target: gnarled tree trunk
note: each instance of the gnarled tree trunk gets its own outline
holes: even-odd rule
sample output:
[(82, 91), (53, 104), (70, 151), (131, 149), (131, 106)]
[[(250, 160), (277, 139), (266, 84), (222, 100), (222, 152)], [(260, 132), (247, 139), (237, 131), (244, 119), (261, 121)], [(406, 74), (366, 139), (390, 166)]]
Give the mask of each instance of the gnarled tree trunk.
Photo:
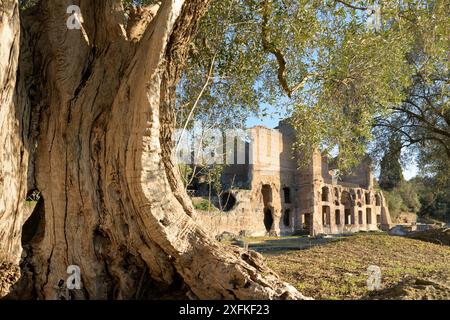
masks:
[(12, 0), (1, 0), (0, 5), (0, 297), (8, 291), (9, 287), (18, 276), (17, 266), (21, 256), (21, 230), (23, 222), (22, 207), (26, 191), (26, 171), (28, 155), (24, 142), (24, 135), (28, 123), (24, 105), (20, 105), (17, 96), (16, 78), (18, 65), (20, 32), (19, 17), (19, 10), (17, 2)]
[[(199, 19), (206, 10), (208, 1), (165, 0), (159, 5), (133, 12), (126, 28), (121, 0), (79, 0), (84, 20), (82, 30), (68, 30), (66, 9), (73, 1), (57, 0), (42, 0), (40, 4), (22, 15), (21, 68), (18, 83), (21, 105), (19, 109), (30, 117), (27, 107), (31, 104), (33, 117), (39, 125), (36, 142), (31, 135), (25, 139), (17, 128), (11, 128), (25, 117), (13, 109), (12, 93), (0, 91), (2, 114), (0, 125), (4, 122), (3, 109), (8, 107), (9, 132), (14, 132), (16, 144), (4, 153), (15, 161), (12, 170), (16, 188), (14, 194), (5, 194), (5, 184), (1, 185), (2, 197), (10, 204), (3, 213), (0, 208), (1, 237), (6, 237), (11, 244), (5, 248), (13, 257), (11, 261), (17, 262), (20, 252), (20, 205), (25, 193), (24, 155), (18, 155), (15, 150), (23, 150), (30, 139), (36, 144), (31, 163), (35, 188), (41, 191), (42, 198), (31, 218), (35, 226), (27, 231), (27, 239), (23, 241), (27, 256), (22, 263), (22, 278), (11, 295), (16, 298), (33, 297), (43, 299), (75, 298), (80, 299), (105, 299), (156, 298), (160, 295), (177, 293), (195, 298), (228, 299), (302, 298), (299, 293), (265, 266), (258, 254), (227, 248), (209, 238), (190, 216), (192, 207), (184, 192), (171, 159), (171, 134), (173, 129), (175, 89), (185, 59), (187, 48)], [(66, 269), (70, 265), (77, 265), (81, 268), (82, 290), (68, 292), (60, 289), (67, 276)], [(7, 63), (13, 70), (2, 78), (5, 71), (0, 64), (0, 79), (14, 86), (14, 64), (17, 59), (17, 43), (13, 43), (13, 58)], [(18, 33), (17, 19), (11, 29)], [(8, 161), (0, 158), (1, 168)], [(17, 15), (17, 4), (11, 12)]]

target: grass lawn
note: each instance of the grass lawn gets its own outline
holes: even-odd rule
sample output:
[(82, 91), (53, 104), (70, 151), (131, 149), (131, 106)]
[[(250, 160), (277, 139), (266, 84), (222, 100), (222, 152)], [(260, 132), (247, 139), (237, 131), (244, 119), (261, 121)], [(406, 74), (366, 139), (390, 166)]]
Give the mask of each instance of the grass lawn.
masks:
[[(313, 246), (303, 246), (303, 250), (294, 250), (292, 246), (311, 241), (304, 237), (277, 238), (264, 238), (248, 239), (250, 249), (255, 246), (259, 249), (269, 246), (276, 250), (259, 250), (266, 258), (267, 264), (272, 268), (286, 281), (292, 284), (305, 295), (318, 299), (450, 299), (450, 247), (402, 237), (390, 236), (384, 233), (361, 233), (348, 237), (344, 237), (331, 241), (327, 239), (325, 243)], [(374, 292), (367, 291), (367, 269), (369, 265), (376, 265), (380, 267), (382, 273), (381, 290)], [(281, 249), (283, 240), (289, 245)]]

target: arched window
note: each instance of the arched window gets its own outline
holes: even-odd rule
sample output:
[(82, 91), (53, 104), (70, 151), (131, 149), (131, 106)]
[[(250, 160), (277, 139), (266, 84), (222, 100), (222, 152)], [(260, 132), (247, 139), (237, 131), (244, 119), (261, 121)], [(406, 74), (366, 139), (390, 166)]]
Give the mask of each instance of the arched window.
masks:
[(350, 225), (351, 223), (351, 213), (350, 209), (345, 209), (344, 213), (345, 215), (345, 222), (344, 220), (345, 225)]
[(379, 194), (377, 194), (376, 197), (376, 206), (381, 206), (381, 199)]
[(291, 224), (291, 220), (290, 209), (286, 209), (284, 213), (283, 220), (284, 225), (287, 227), (289, 227)]
[(322, 224), (325, 225), (330, 225), (331, 221), (330, 211), (330, 207), (328, 206), (323, 206), (322, 209)]
[(340, 219), (341, 221), (340, 216), (340, 210), (335, 210), (335, 221), (336, 225), (340, 225), (341, 224)]
[(284, 202), (288, 204), (291, 203), (290, 196), (290, 188), (288, 187), (284, 187), (283, 190), (284, 198)]
[(371, 208), (366, 208), (366, 223), (368, 224), (372, 224), (372, 212)]
[(224, 192), (220, 197), (220, 202), (222, 210), (226, 212), (227, 211), (231, 211), (235, 206), (237, 201), (235, 196), (230, 192)]
[(323, 187), (322, 190), (322, 201), (328, 202), (329, 200), (329, 191), (328, 187)]
[(339, 198), (339, 193), (338, 188), (334, 188), (334, 196), (335, 202), (334, 200), (335, 205), (339, 206), (340, 205)]
[(366, 193), (365, 194), (365, 204), (368, 205), (369, 205), (371, 201), (370, 200), (370, 193), (368, 192)]

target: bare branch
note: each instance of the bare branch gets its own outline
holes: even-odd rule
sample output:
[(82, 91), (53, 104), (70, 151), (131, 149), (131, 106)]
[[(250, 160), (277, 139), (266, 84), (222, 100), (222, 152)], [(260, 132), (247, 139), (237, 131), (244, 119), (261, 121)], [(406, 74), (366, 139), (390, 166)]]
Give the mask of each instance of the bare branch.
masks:
[(334, 0), (337, 2), (347, 7), (357, 10), (361, 10), (365, 11), (368, 10), (368, 7), (366, 7), (356, 6), (348, 3), (344, 1), (338, 0)]
[(293, 94), (304, 86), (309, 78), (309, 76), (304, 77), (301, 82), (291, 88), (290, 87), (286, 78), (287, 71), (286, 66), (286, 61), (282, 52), (274, 43), (270, 41), (269, 36), (269, 25), (268, 27), (270, 6), (269, 0), (265, 0), (263, 4), (262, 41), (263, 49), (269, 52), (274, 55), (277, 61), (279, 67), (278, 70), (278, 79), (284, 91), (285, 91), (289, 98), (291, 98)]
[(192, 108), (191, 109), (187, 119), (186, 120), (183, 129), (179, 138), (176, 146), (176, 150), (178, 150), (180, 143), (182, 140), (187, 127), (199, 102), (210, 82), (211, 77), (214, 69), (214, 65), (216, 57), (216, 55), (214, 55), (212, 60), (211, 63), (207, 78), (199, 94), (196, 99)]

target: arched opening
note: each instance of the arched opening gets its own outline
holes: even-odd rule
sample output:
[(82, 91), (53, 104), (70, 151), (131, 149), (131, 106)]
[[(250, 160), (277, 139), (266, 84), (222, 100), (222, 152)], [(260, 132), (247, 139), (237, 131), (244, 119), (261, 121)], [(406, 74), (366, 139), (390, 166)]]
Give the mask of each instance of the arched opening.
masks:
[(290, 209), (286, 209), (284, 213), (283, 220), (283, 222), (286, 227), (290, 227), (291, 223), (291, 218)]
[(345, 209), (345, 225), (350, 225), (351, 223), (351, 213), (350, 209)]
[(330, 211), (330, 207), (328, 206), (323, 206), (322, 209), (322, 224), (325, 225), (330, 225), (331, 223)]
[(335, 210), (335, 221), (336, 225), (340, 225), (341, 223), (340, 214), (340, 210)]
[(347, 206), (345, 207), (350, 207), (351, 205), (351, 197), (349, 193), (350, 192), (344, 191), (343, 191), (341, 195), (341, 201), (342, 205)]
[(268, 208), (265, 208), (264, 211), (264, 224), (267, 232), (270, 232), (272, 228), (274, 220), (273, 217), (272, 210)]
[(375, 198), (376, 198), (376, 206), (381, 206), (381, 198), (379, 194), (377, 194)]
[(338, 188), (334, 188), (334, 200), (335, 198), (334, 203), (337, 207), (338, 206), (340, 205), (339, 198), (339, 193)]
[(232, 210), (235, 206), (237, 201), (235, 196), (230, 192), (224, 192), (220, 197), (221, 210), (226, 212)]
[(322, 187), (322, 201), (327, 202), (329, 201), (329, 191), (328, 187)]
[(365, 193), (365, 204), (368, 205), (370, 204), (370, 193), (366, 192), (368, 193)]
[(372, 224), (372, 213), (371, 208), (366, 208), (366, 223), (368, 224)]
[(266, 184), (262, 186), (261, 191), (262, 193), (264, 209), (263, 208), (264, 216), (264, 224), (267, 231), (269, 233), (272, 229), (274, 221), (273, 215), (272, 198), (272, 189), (270, 185)]
[(283, 190), (284, 198), (284, 202), (287, 204), (291, 203), (290, 196), (290, 188), (288, 187), (284, 187)]
[(311, 214), (309, 213), (305, 213), (304, 216), (304, 221), (302, 227), (303, 225), (303, 230), (308, 231), (310, 230), (311, 224)]
[(343, 191), (341, 194), (341, 204), (344, 205), (344, 223), (345, 225), (349, 225), (354, 223), (354, 218), (352, 214), (351, 215), (352, 199), (350, 193), (347, 191)]

